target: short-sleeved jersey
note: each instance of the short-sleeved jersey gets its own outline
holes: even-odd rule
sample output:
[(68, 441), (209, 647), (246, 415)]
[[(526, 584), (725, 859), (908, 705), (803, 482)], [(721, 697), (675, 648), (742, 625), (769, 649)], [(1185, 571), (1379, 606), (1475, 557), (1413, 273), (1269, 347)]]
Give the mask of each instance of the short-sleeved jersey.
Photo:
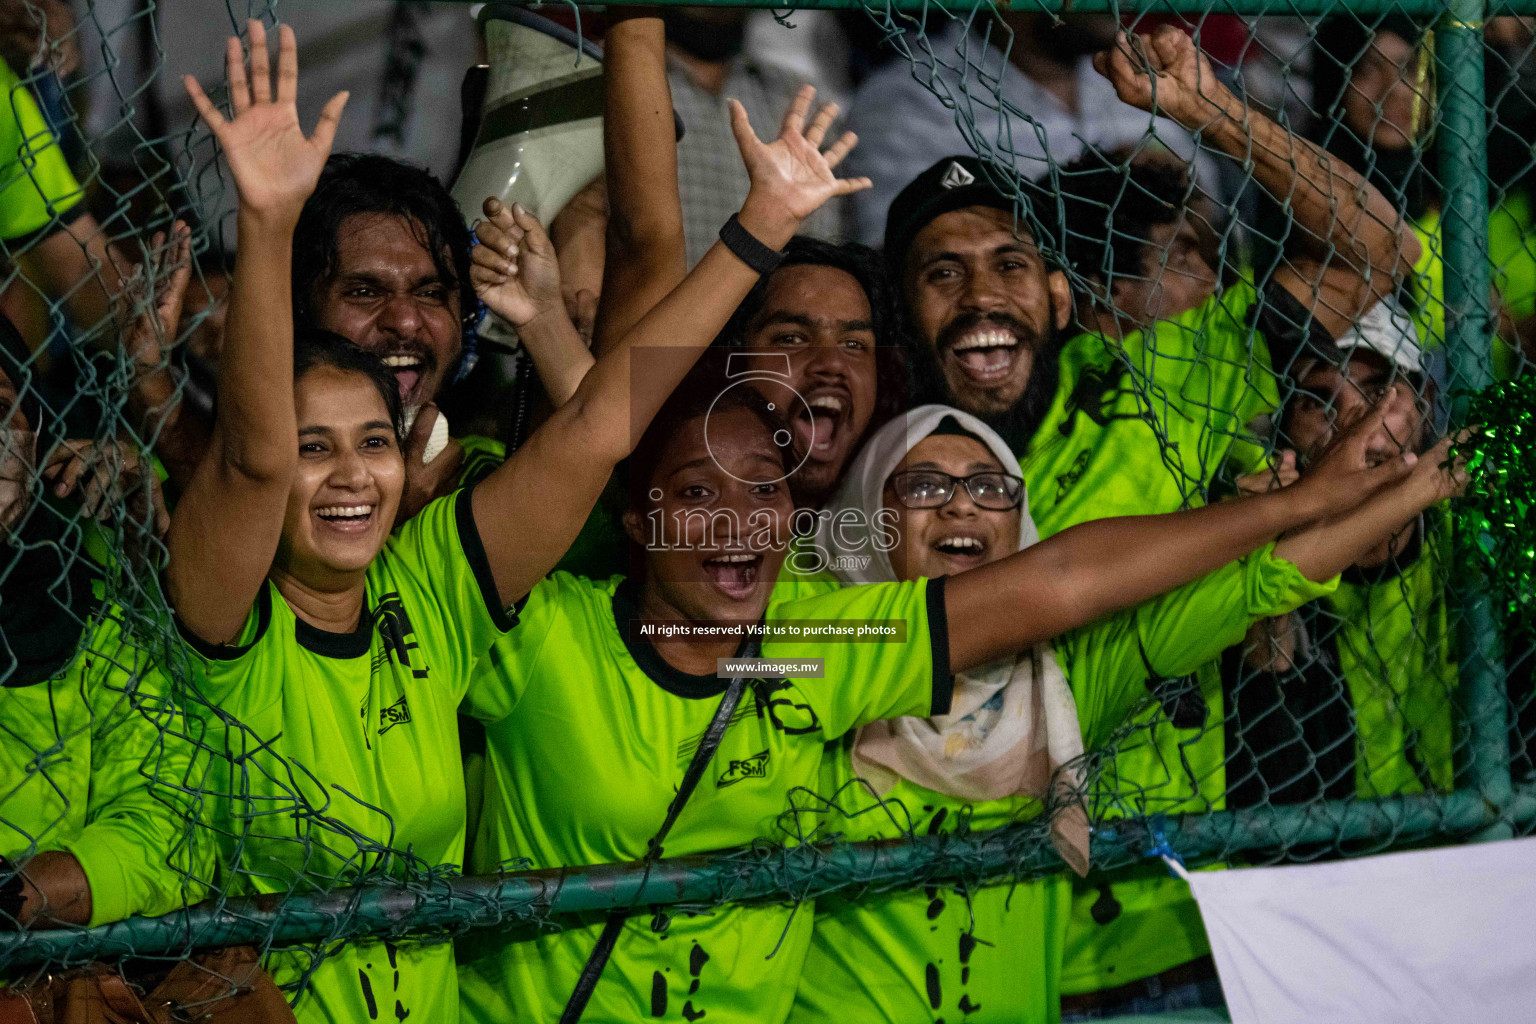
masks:
[(199, 797), (207, 764), (188, 735), (185, 717), (162, 670), (124, 628), (118, 609), (103, 609), (88, 621), (75, 657), (51, 679), (0, 688), (0, 855), (21, 860), (37, 852), (60, 850), (74, 854), (91, 888), (91, 926), (136, 914), (159, 915), (202, 898), (213, 875), (213, 836), (198, 826), (204, 805)]
[[(432, 503), (391, 536), (366, 573), (366, 604), (355, 631), (346, 635), (321, 631), (298, 618), (271, 582), (265, 585), (246, 625), (233, 646), (208, 645), (182, 631), (200, 659), (206, 698), (225, 715), (209, 720), (210, 742), (223, 743), (238, 774), (225, 781), (220, 815), (237, 857), (226, 892), (287, 894), (360, 883), (364, 875), (397, 875), (463, 862), (464, 796), (456, 713), (475, 663), (510, 623), (499, 602), (466, 489)], [(452, 946), (353, 942), (332, 951), (308, 980), (294, 1006), (300, 1021), (363, 1021), (390, 1017), (449, 1022), (458, 1019)], [(269, 964), (280, 984), (293, 984), (309, 962), (308, 953), (276, 954)]]
[[(513, 858), (526, 858), (537, 868), (636, 861), (644, 857), (728, 683), (722, 678), (681, 674), (629, 628), (638, 617), (637, 589), (615, 578), (600, 583), (558, 572), (535, 587), (521, 611), (519, 626), (493, 648), (499, 676), (477, 679), (465, 706), (487, 724), (486, 796), (472, 848), (471, 871), (483, 873)], [(816, 787), (826, 743), (875, 718), (947, 710), (951, 685), (942, 581), (846, 589), (775, 606), (772, 619), (898, 619), (907, 623), (905, 643), (763, 642), (762, 658), (825, 658), (825, 676), (753, 682), (709, 766), (664, 843), (668, 857), (742, 846), (760, 838), (789, 843), (796, 833), (781, 820), (797, 787)], [(657, 932), (648, 913), (628, 920), (582, 1020), (591, 1022), (650, 1020), (783, 1021), (789, 1010), (813, 923), (811, 907), (726, 905), (697, 915), (676, 914)], [(462, 994), (466, 1019), (487, 1022), (558, 1019), (600, 932), (600, 923), (518, 943), (477, 936), (460, 942)]]
[(84, 194), (27, 86), (0, 61), (0, 93), (5, 97), (0, 109), (0, 239), (10, 244), (48, 233), (65, 223), (59, 218), (78, 205)]
[(463, 459), (456, 485), (461, 488), (471, 487), (481, 481), (507, 460), (506, 447), (501, 441), (481, 435), (466, 435), (455, 439), (462, 449)]
[(1373, 798), (1450, 790), (1453, 784), (1454, 706), (1457, 681), (1456, 641), (1445, 587), (1449, 541), (1448, 517), (1433, 510), (1424, 516), (1427, 538), (1416, 532), (1409, 547), (1378, 567), (1352, 567), (1343, 574), (1337, 590), (1303, 607), (1289, 624), (1300, 636), (1298, 664), (1284, 673), (1244, 671), (1239, 650), (1228, 652), (1227, 677), (1234, 712), (1226, 728), (1234, 749), (1229, 806), (1292, 803), (1321, 799)]
[[(1251, 420), (1274, 409), (1279, 397), (1262, 313), (1268, 302), (1246, 281), (1223, 291), (1198, 307), (1128, 335), (1118, 344), (1088, 333), (1068, 341), (1061, 354), (1061, 379), (1052, 406), (1019, 462), (1031, 500), (1031, 513), (1043, 538), (1082, 522), (1111, 516), (1161, 513), (1201, 505), (1220, 474), (1252, 472), (1261, 465), (1263, 450), (1244, 433)], [(1156, 792), (1150, 811), (1207, 810), (1218, 806), (1224, 783), (1220, 670), (1214, 661), (1193, 672), (1175, 705), (1179, 729), (1163, 708), (1148, 708), (1143, 737), (1116, 758), (1117, 777), (1135, 792)], [(1147, 907), (1170, 907), (1183, 929), (1199, 933), (1189, 955), (1177, 944), (1146, 940), (1161, 924), (1142, 930), (1129, 910), (1105, 926), (1078, 906), (1069, 938), (1063, 990), (1072, 994), (1136, 980), (1208, 952), (1189, 889), (1163, 874), (1167, 883)], [(1093, 673), (1094, 651), (1083, 651), (1076, 671)], [(1120, 942), (1119, 929), (1133, 939)], [(1171, 632), (1171, 622), (1156, 627)]]
[[(1528, 194), (1512, 191), (1490, 211), (1488, 249), (1494, 286), (1499, 301), (1510, 316), (1518, 319), (1536, 315), (1536, 220)], [(1412, 223), (1422, 248), (1411, 285), (1415, 321), (1426, 348), (1443, 349), (1446, 337), (1444, 241), (1440, 209), (1430, 208)], [(1520, 356), (1518, 346), (1495, 334), (1492, 367), (1496, 379), (1510, 379), (1519, 372)]]
[(1254, 330), (1258, 299), (1252, 286), (1240, 285), (1179, 316), (1162, 321), (1115, 344), (1098, 335), (1082, 334), (1068, 341), (1060, 354), (1060, 381), (1052, 405), (1019, 461), (1030, 495), (1030, 511), (1043, 538), (1091, 519), (1168, 511), (1204, 504), (1206, 490), (1227, 461), (1245, 472), (1257, 467), (1263, 452), (1244, 435), (1249, 421), (1275, 407), (1278, 395), (1263, 335)]
[[(556, 567), (560, 571), (595, 578), (604, 578), (627, 571), (627, 539), (617, 518), (604, 501), (599, 501), (590, 511), (582, 529)], [(466, 487), (478, 483), (507, 460), (506, 446), (500, 441), (480, 435), (467, 435), (457, 439), (465, 453), (457, 486)]]
[[(818, 901), (816, 925), (792, 1019), (798, 1022), (855, 1020), (894, 1023), (964, 1019), (974, 1023), (1057, 1020), (1063, 954), (1072, 901), (1072, 884), (1064, 874), (1016, 886), (1005, 884), (963, 892), (932, 889)], [(1059, 638), (1055, 649), (1074, 696), (1085, 744), (1090, 750), (1106, 743), (1131, 710), (1150, 702), (1150, 675), (1188, 673), (1220, 654), (1254, 619), (1285, 612), (1332, 589), (1306, 580), (1290, 562), (1274, 557), (1273, 545), (1154, 600)], [(974, 831), (1036, 817), (1040, 805), (1022, 796), (972, 805), (902, 779), (878, 802), (859, 783), (845, 742), (824, 775), (822, 795), (838, 812), (832, 828), (852, 839), (890, 838), (950, 831), (962, 820)]]

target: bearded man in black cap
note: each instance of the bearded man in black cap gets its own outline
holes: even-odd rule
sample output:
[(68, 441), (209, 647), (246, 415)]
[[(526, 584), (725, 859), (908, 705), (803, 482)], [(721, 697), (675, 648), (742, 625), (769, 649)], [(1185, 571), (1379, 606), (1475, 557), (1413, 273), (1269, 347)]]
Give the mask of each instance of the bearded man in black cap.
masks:
[[(1113, 203), (1074, 203), (1071, 176), (1059, 173), (1035, 186), (970, 156), (943, 159), (907, 186), (891, 206), (884, 239), (887, 262), (900, 284), (915, 339), (919, 396), (976, 413), (999, 430), (1019, 456), (1033, 518), (1043, 538), (1083, 521), (1110, 516), (1161, 513), (1203, 503), (1224, 465), (1243, 472), (1265, 471), (1264, 449), (1246, 438), (1246, 426), (1278, 404), (1278, 379), (1310, 337), (1328, 347), (1392, 290), (1418, 259), (1420, 246), (1391, 202), (1354, 170), (1252, 110), (1221, 83), (1188, 35), (1168, 26), (1152, 36), (1122, 36), (1093, 62), (1126, 103), (1170, 118), (1215, 148), (1248, 164), (1259, 185), (1292, 207), (1296, 229), (1289, 254), (1261, 284), (1166, 290), (1185, 298), (1156, 304), (1157, 321), (1142, 324), (1095, 316), (1092, 327), (1116, 329), (1067, 337), (1075, 312), (1115, 301), (1117, 266), (1176, 272), (1168, 251), (1180, 232), (1165, 230), (1127, 239)], [(1141, 874), (1092, 875), (1077, 886), (1062, 978), (1064, 1020), (1088, 1019), (1181, 1006), (1220, 1005), (1220, 991), (1199, 915), (1186, 887), (1158, 866)], [(1113, 777), (1135, 794), (1119, 803), (1170, 812), (1220, 808), (1227, 784), (1219, 652), (1231, 639), (1210, 636), (1212, 662), (1189, 682), (1171, 688), (1148, 663), (1148, 684), (1162, 700), (1146, 718), (1147, 735), (1116, 753)], [(1108, 265), (1066, 266), (1061, 253), (1097, 252)], [(1120, 260), (1123, 247), (1153, 248), (1134, 259)], [(1070, 244), (1083, 237), (1111, 240), (1108, 247)]]
[[(891, 205), (884, 253), (900, 284), (918, 351), (920, 397), (947, 402), (988, 420), (1013, 444), (1030, 485), (1032, 513), (1045, 534), (1094, 517), (1167, 511), (1198, 500), (1248, 422), (1276, 403), (1274, 372), (1284, 372), (1300, 338), (1313, 331), (1339, 337), (1411, 269), (1421, 249), (1396, 208), (1358, 173), (1245, 105), (1216, 79), (1207, 60), (1184, 33), (1167, 26), (1153, 36), (1124, 36), (1094, 62), (1128, 104), (1157, 109), (1230, 156), (1253, 161), (1253, 177), (1272, 194), (1290, 201), (1298, 227), (1293, 249), (1260, 287), (1240, 282), (1191, 309), (1163, 309), (1164, 319), (1110, 342), (1098, 333), (1066, 338), (1075, 304), (1056, 219), (1068, 178), (1032, 185), (967, 155), (941, 160), (908, 185)], [(1132, 475), (1143, 479), (1113, 501), (1069, 499), (1079, 487), (1092, 492)], [(1113, 236), (1114, 210), (1105, 208), (1098, 222), (1077, 215), (1066, 229)], [(1075, 282), (1105, 288), (1103, 267), (1074, 267)], [(1152, 244), (1152, 239), (1114, 239), (1115, 246)], [(1151, 453), (1126, 465), (1127, 448)], [(1107, 464), (1101, 457), (1110, 448), (1119, 450)], [(1025, 216), (1015, 221), (1016, 196)]]

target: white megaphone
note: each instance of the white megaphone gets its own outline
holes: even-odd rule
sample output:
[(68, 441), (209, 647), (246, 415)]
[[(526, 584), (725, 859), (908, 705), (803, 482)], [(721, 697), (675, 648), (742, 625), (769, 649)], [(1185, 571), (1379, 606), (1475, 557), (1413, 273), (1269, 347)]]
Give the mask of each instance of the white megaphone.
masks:
[(488, 3), (477, 16), (485, 37), (490, 73), (481, 118), (473, 149), (452, 191), (457, 203), (470, 221), (480, 216), (483, 200), (493, 195), (509, 206), (518, 201), (547, 225), (569, 200), (603, 170), (601, 50), (563, 27), (509, 3)]
[[(510, 3), (488, 3), (477, 18), (485, 37), (489, 66), (479, 124), (473, 145), (451, 192), (460, 210), (471, 224), (481, 216), (485, 198), (495, 196), (509, 207), (516, 201), (537, 216), (546, 227), (563, 207), (603, 170), (603, 84), (600, 49), (569, 30)], [(466, 355), (461, 375), (480, 363), (486, 380), (501, 394), (512, 394), (526, 372), (515, 328), (493, 315), (487, 315), (475, 332), (489, 347)], [(507, 429), (515, 436), (524, 432), (527, 395), (514, 403), (525, 409)]]

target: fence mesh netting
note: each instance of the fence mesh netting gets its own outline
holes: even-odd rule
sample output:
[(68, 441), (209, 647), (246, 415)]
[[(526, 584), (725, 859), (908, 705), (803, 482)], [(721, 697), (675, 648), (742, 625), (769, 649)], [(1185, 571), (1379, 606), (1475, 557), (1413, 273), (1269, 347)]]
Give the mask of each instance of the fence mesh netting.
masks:
[[(161, 585), (165, 513), (190, 438), (207, 437), (233, 236), (233, 186), (181, 93), (180, 71), (194, 71), (217, 101), (217, 63), (189, 49), (255, 18), (283, 19), (283, 4), (158, 4), (143, 0), (3, 0), (0, 11), (7, 110), (0, 112), (0, 199), (8, 420), (1, 473), (0, 852), (14, 868), (68, 850), (102, 886), (78, 926), (0, 927), (0, 970), (12, 978), (125, 954), (171, 964), (195, 949), (238, 943), (299, 951), (279, 979), (296, 992), (307, 972), (361, 936), (388, 936), (391, 949), (499, 927), (509, 942), (562, 927), (568, 915), (643, 905), (700, 913), (736, 901), (867, 900), (926, 887), (954, 898), (1063, 871), (1038, 805), (1003, 814), (874, 799), (858, 784), (795, 792), (771, 839), (715, 856), (629, 867), (471, 877), (394, 844), (395, 822), (315, 766), (284, 758), (280, 739), (202, 699)], [(1359, 15), (1345, 2), (1321, 18), (1254, 1), (1184, 15), (1118, 16), (1139, 32), (1167, 22), (1194, 33), (1222, 83), (1284, 127), (1362, 173), (1409, 221), (1419, 254), (1352, 345), (1385, 355), (1372, 378), (1343, 378), (1332, 362), (1265, 343), (1256, 324), (1284, 306), (1267, 298), (1302, 250), (1340, 249), (1255, 176), (1256, 161), (1166, 121), (1096, 136), (1040, 114), (1007, 68), (1019, 32), (1053, 32), (1056, 46), (1095, 30), (1080, 14), (1053, 28), (1046, 8), (905, 11), (875, 4), (843, 12), (848, 34), (879, 41), (902, 88), (923, 95), (958, 143), (989, 162), (1022, 219), (1067, 266), (1077, 320), (1102, 334), (1074, 368), (1065, 419), (1137, 418), (1160, 436), (1169, 510), (1287, 483), (1350, 403), (1412, 390), (1403, 444), (1420, 447), (1460, 423), (1518, 419), (1495, 403), (1466, 418), (1470, 395), (1503, 380), (1517, 399), (1536, 344), (1536, 43), (1531, 19), (1491, 10), (1482, 33), (1445, 28), (1427, 5)], [(1124, 644), (1144, 690), (1128, 715), (1081, 723), (1089, 740), (1079, 787), (1094, 827), (1094, 873), (1077, 887), (1083, 912), (1104, 923), (1138, 900), (1179, 901), (1152, 850), (1223, 866), (1301, 862), (1527, 830), (1536, 822), (1529, 480), (1516, 474), (1479, 492), (1494, 521), (1433, 507), (1371, 564), (1351, 568), (1334, 591), (1254, 625), (1221, 656), (1188, 663), (1207, 626), (1199, 603), (1171, 604), (1128, 634), (1079, 633), (1056, 645), (1068, 674), (1107, 645)], [(1084, 469), (1068, 464), (1029, 494), (1042, 535), (1072, 524), (1064, 495)], [(1529, 457), (1530, 425), (1509, 422), (1503, 466)], [(434, 6), (399, 2), (389, 31), (413, 44), (406, 15)], [(291, 848), (263, 863), (242, 855), (255, 840)], [(1471, 76), (1446, 54), (1482, 53)], [(390, 139), (389, 116), (375, 112), (374, 139)], [(373, 983), (384, 1000), (387, 966), (381, 959)]]

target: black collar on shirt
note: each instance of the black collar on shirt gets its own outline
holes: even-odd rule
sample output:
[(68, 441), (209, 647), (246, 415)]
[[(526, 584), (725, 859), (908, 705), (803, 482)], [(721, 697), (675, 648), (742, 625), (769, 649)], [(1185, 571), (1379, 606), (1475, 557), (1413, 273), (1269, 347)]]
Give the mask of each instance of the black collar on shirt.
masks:
[(638, 582), (626, 578), (615, 590), (611, 604), (616, 627), (627, 650), (639, 668), (655, 683), (668, 693), (686, 699), (705, 699), (723, 694), (730, 682), (713, 674), (695, 675), (683, 672), (669, 664), (649, 641), (632, 639), (628, 623), (640, 619)]
[(345, 633), (326, 631), (313, 626), (295, 614), (295, 638), (302, 647), (324, 657), (343, 659), (357, 658), (367, 654), (371, 646), (373, 619), (365, 597), (357, 625), (352, 631)]

